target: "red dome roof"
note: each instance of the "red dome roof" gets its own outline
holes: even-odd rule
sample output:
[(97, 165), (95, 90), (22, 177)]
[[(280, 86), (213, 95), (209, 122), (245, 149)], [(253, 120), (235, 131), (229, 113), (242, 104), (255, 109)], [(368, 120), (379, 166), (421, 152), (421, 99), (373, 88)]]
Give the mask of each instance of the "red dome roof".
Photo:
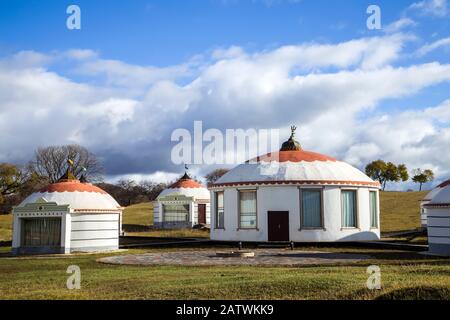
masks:
[(77, 180), (69, 180), (67, 181), (61, 181), (51, 184), (44, 188), (40, 190), (41, 193), (48, 192), (50, 193), (55, 192), (94, 192), (96, 193), (107, 194), (105, 191), (98, 187), (88, 183), (82, 183)]
[(305, 151), (300, 149), (301, 150), (287, 151), (282, 151), (269, 153), (265, 155), (261, 156), (246, 162), (270, 162), (274, 161), (279, 162), (299, 162), (306, 161), (304, 162), (325, 161), (329, 161), (336, 162), (336, 159), (325, 155), (309, 151)]
[(176, 182), (172, 184), (169, 188), (173, 189), (180, 188), (203, 188), (203, 186), (198, 182), (192, 179), (185, 173), (186, 174), (182, 177)]

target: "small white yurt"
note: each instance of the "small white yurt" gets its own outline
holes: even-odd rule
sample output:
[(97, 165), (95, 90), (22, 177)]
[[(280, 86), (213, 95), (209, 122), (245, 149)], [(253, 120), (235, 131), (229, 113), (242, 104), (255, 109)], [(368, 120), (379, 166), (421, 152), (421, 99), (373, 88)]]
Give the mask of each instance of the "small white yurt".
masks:
[(439, 185), (428, 193), (423, 200), (422, 199), (420, 204), (421, 220), (421, 224), (422, 228), (426, 228), (427, 226), (427, 209), (425, 205), (430, 202), (439, 191), (443, 188), (449, 185), (450, 185), (450, 180), (447, 180)]
[(13, 209), (13, 235), (12, 250), (14, 254), (55, 253), (89, 252), (117, 250), (119, 246), (119, 236), (121, 232), (122, 209), (112, 196), (101, 189), (89, 183), (81, 182), (68, 172), (57, 182), (49, 185), (38, 192), (32, 194), (28, 197), (18, 206)]
[(210, 186), (212, 203), (211, 239), (222, 241), (265, 242), (287, 241), (300, 242), (367, 241), (380, 239), (379, 200), (379, 183), (374, 181), (359, 170), (346, 163), (325, 155), (303, 150), (294, 138), (295, 127), (293, 127), (291, 137), (282, 146), (280, 151), (267, 154), (240, 165), (230, 171)]
[(186, 228), (190, 228), (196, 225), (210, 225), (210, 194), (208, 189), (185, 173), (180, 179), (166, 189), (161, 192), (153, 204), (154, 220), (153, 224), (155, 228), (167, 229)]
[(427, 227), (429, 250), (430, 253), (439, 255), (450, 256), (450, 184), (447, 184), (446, 186), (440, 189), (428, 203), (424, 205), (427, 211)]

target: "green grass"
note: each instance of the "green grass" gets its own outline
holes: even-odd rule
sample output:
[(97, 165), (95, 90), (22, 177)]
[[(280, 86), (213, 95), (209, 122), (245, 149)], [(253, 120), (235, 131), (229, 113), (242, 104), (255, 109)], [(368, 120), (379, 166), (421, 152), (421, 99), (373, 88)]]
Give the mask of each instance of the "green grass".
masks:
[[(0, 299), (361, 299), (392, 298), (401, 299), (440, 298), (450, 298), (450, 260), (424, 257), (416, 254), (391, 251), (333, 248), (321, 248), (322, 251), (338, 251), (364, 253), (373, 256), (373, 260), (346, 266), (281, 267), (229, 266), (201, 267), (159, 266), (116, 266), (97, 263), (96, 259), (104, 255), (82, 255), (54, 258), (0, 258)], [(375, 263), (381, 267), (382, 290), (371, 291), (366, 288), (367, 275), (366, 267)], [(66, 285), (67, 276), (66, 270), (69, 265), (78, 265), (81, 269), (81, 290), (67, 290)], [(135, 250), (128, 253), (143, 253)]]
[(150, 202), (146, 202), (127, 207), (124, 209), (122, 217), (123, 217), (123, 224), (137, 225), (141, 225), (146, 226), (153, 225), (153, 204)]
[[(108, 265), (97, 263), (95, 259), (113, 254), (108, 254), (7, 258), (6, 255), (10, 248), (2, 247), (0, 251), (0, 299), (428, 299), (450, 299), (450, 259), (423, 256), (415, 253), (386, 250), (334, 247), (326, 248), (302, 247), (297, 250), (315, 250), (333, 252), (360, 253), (372, 256), (371, 260), (344, 266), (270, 267), (256, 266), (217, 266), (205, 267), (161, 266), (124, 266)], [(425, 193), (405, 193), (385, 192), (381, 194), (382, 231), (392, 231), (413, 229), (419, 226), (419, 200)], [(124, 224), (139, 225), (152, 225), (152, 203), (143, 203), (126, 208), (123, 215)], [(208, 237), (208, 232), (196, 230), (153, 230), (132, 235), (163, 237)], [(381, 266), (382, 290), (371, 291), (366, 288), (367, 276), (366, 267), (373, 264)], [(66, 271), (69, 265), (79, 265), (82, 273), (81, 290), (67, 290), (66, 285), (68, 275)], [(0, 217), (0, 239), (11, 239), (11, 215)], [(178, 250), (202, 250), (191, 248), (167, 248), (161, 249), (129, 250), (123, 254)]]
[(388, 232), (408, 230), (412, 230), (421, 226), (420, 217), (420, 202), (429, 191), (424, 191), (420, 192), (381, 192), (380, 196), (381, 226), (381, 232)]

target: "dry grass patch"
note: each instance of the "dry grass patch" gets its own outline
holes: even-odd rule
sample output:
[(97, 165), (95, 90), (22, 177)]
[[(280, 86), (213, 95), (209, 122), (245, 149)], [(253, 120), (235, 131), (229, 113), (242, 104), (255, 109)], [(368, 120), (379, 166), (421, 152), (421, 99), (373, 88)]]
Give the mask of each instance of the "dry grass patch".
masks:
[(420, 202), (429, 191), (423, 191), (421, 192), (380, 192), (380, 208), (381, 212), (380, 216), (381, 220), (381, 231), (384, 232), (411, 230), (421, 227), (420, 216)]

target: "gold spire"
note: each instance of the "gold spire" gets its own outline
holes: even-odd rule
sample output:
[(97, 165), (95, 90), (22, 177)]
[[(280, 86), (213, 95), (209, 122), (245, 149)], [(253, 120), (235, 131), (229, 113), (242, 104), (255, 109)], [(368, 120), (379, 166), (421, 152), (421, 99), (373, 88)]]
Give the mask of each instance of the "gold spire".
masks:
[(59, 179), (59, 181), (72, 181), (77, 180), (76, 178), (73, 174), (73, 168), (74, 162), (71, 158), (67, 159), (67, 165), (68, 165), (65, 173)]

